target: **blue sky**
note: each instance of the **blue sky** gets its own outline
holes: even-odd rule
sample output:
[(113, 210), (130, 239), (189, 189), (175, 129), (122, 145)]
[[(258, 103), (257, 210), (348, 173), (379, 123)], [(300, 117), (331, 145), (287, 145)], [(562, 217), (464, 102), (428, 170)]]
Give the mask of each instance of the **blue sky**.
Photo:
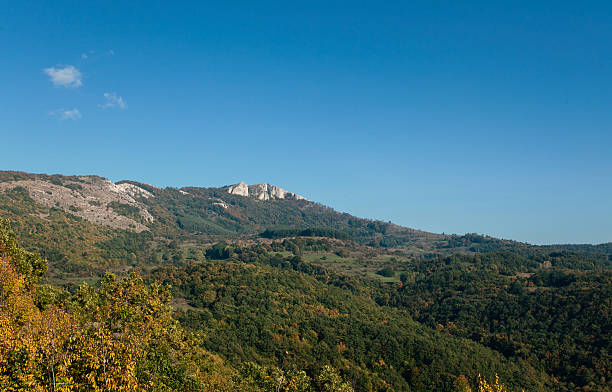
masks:
[(298, 2), (8, 1), (0, 4), (0, 169), (69, 174), (98, 174), (114, 180), (131, 179), (162, 186), (219, 186), (240, 181), (272, 183), (354, 215), (379, 219), (434, 232), (458, 233), (475, 232), (535, 243), (596, 243), (612, 241), (612, 6), (610, 2), (530, 1)]

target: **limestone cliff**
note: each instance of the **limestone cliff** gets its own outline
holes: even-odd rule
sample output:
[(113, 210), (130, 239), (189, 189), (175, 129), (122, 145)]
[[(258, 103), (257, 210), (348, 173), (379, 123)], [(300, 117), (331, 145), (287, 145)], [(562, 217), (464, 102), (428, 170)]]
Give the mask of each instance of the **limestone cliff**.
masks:
[(240, 183), (224, 187), (228, 193), (248, 197), (252, 197), (262, 201), (269, 200), (289, 199), (296, 200), (308, 200), (302, 196), (273, 185), (267, 184), (259, 184), (249, 185), (244, 182), (240, 182)]

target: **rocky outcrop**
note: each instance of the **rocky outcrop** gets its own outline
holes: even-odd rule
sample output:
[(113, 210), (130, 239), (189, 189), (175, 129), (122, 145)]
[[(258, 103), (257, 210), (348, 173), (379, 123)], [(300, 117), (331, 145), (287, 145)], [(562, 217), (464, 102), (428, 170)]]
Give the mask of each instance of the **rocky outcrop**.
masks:
[(147, 198), (154, 197), (152, 193), (131, 183), (120, 183), (115, 185), (118, 189), (118, 190), (131, 196), (132, 197), (142, 197)]
[(209, 199), (213, 201), (212, 204), (212, 205), (217, 206), (219, 206), (225, 209), (229, 208), (229, 206), (226, 202), (221, 199), (217, 198), (211, 198)]
[[(150, 192), (135, 185), (126, 183), (115, 184), (106, 179), (93, 176), (83, 176), (56, 182), (47, 181), (43, 179), (21, 180), (0, 183), (0, 192), (19, 187), (26, 189), (33, 200), (42, 205), (52, 208), (60, 208), (66, 212), (82, 218), (95, 224), (121, 229), (132, 230), (138, 232), (149, 230), (145, 224), (155, 220), (143, 204), (135, 199), (141, 197), (148, 198), (154, 196)], [(136, 216), (127, 216), (119, 213), (112, 207), (126, 205), (132, 207), (137, 211)]]
[(297, 200), (308, 200), (302, 196), (273, 185), (267, 184), (261, 184), (247, 185), (244, 181), (237, 184), (224, 187), (228, 193), (248, 197), (252, 197), (262, 201), (269, 200), (288, 199)]
[(227, 188), (228, 193), (243, 196), (249, 196), (249, 186), (245, 183), (244, 182), (240, 182), (240, 183), (227, 187), (228, 189)]

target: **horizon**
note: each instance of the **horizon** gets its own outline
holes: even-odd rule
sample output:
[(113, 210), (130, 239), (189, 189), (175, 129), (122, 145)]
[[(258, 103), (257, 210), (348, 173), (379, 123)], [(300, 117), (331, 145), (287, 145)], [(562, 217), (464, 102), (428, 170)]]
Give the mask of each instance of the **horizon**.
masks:
[[(51, 175), (73, 176), (82, 177), (93, 176), (105, 178), (115, 184), (124, 181), (130, 181), (162, 189), (171, 188), (175, 189), (192, 188), (214, 188), (218, 189), (229, 186), (235, 185), (240, 182), (216, 185), (180, 185), (174, 186), (158, 184), (145, 183), (132, 178), (114, 179), (96, 174), (78, 174), (56, 173), (30, 173), (28, 174), (47, 175)], [(580, 243), (576, 242), (558, 243), (536, 243), (525, 241), (521, 241), (511, 238), (496, 237), (486, 233), (469, 232), (461, 233), (452, 233), (441, 231), (443, 232), (431, 232), (435, 234), (456, 235), (460, 235), (474, 234), (492, 237), (504, 240), (514, 241), (538, 246), (561, 245), (600, 245), (612, 243), (612, 241), (597, 243)], [(349, 211), (345, 211), (339, 210), (333, 206), (326, 205), (316, 200), (313, 200), (306, 197), (307, 201), (324, 205), (341, 213), (348, 213), (358, 218), (378, 221), (387, 222), (412, 229), (426, 231), (420, 228), (400, 224), (391, 220), (387, 221), (374, 217), (367, 217), (354, 215)], [(292, 191), (281, 186), (267, 182), (255, 183), (250, 183), (243, 181), (248, 185), (264, 184), (278, 186), (290, 192)], [(23, 172), (19, 170), (8, 170), (6, 171)]]
[(0, 9), (0, 39), (5, 59), (0, 70), (0, 115), (4, 147), (0, 167), (23, 172), (68, 174), (88, 172), (117, 182), (126, 179), (164, 187), (229, 185), (239, 182), (273, 184), (342, 212), (435, 233), (476, 233), (533, 244), (598, 244), (612, 242), (612, 109), (612, 5), (604, 2), (539, 4), (528, 2), (410, 3), (312, 2), (307, 5), (245, 2), (219, 5), (186, 2), (176, 5), (138, 1), (128, 4), (91, 4), (81, 8), (71, 1), (14, 3)]

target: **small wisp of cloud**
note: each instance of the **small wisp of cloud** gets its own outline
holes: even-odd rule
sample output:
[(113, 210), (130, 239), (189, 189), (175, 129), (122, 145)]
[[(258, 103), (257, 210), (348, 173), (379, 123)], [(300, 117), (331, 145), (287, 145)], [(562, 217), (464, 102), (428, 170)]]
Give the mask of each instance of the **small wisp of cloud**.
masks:
[(106, 99), (106, 103), (97, 105), (99, 106), (99, 107), (104, 109), (111, 108), (117, 108), (121, 110), (127, 109), (127, 104), (125, 100), (120, 96), (117, 96), (117, 94), (113, 92), (114, 93), (104, 93), (104, 98)]
[(116, 55), (116, 53), (113, 49), (95, 50), (92, 49), (81, 53), (80, 56), (81, 61), (94, 61), (99, 60), (105, 57), (111, 57)]
[(44, 69), (43, 72), (48, 75), (52, 83), (56, 86), (62, 86), (68, 88), (76, 88), (82, 86), (82, 75), (80, 71), (75, 66), (69, 65), (62, 68), (49, 67)]
[(74, 109), (60, 109), (54, 110), (49, 112), (49, 115), (53, 116), (57, 116), (62, 120), (78, 120), (82, 118), (82, 114), (81, 113), (77, 108), (72, 108)]

